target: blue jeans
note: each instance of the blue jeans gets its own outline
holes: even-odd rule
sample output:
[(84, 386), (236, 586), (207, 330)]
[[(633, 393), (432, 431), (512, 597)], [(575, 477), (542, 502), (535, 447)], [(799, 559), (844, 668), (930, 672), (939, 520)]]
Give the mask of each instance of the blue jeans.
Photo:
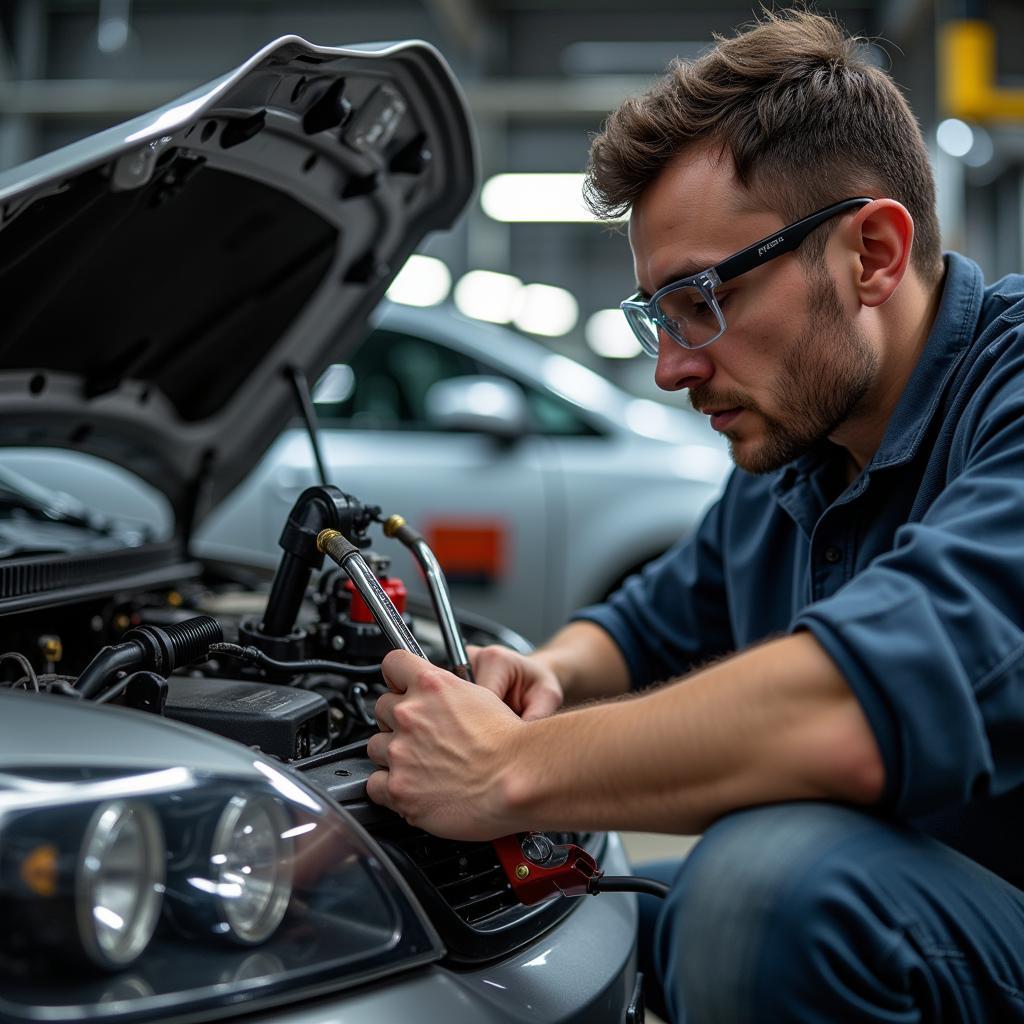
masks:
[(639, 867), (638, 874), (656, 876), (673, 885), (666, 901), (640, 896), (640, 968), (648, 981), (648, 1006), (676, 1024), (744, 1024), (909, 1022), (1024, 1022), (1024, 893), (966, 857), (916, 830), (838, 805), (793, 802), (734, 813), (713, 825), (683, 863), (667, 862)]

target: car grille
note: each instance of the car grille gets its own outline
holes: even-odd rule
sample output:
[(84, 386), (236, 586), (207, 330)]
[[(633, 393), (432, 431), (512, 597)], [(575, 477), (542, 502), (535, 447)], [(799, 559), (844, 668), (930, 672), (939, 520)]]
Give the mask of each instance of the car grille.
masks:
[[(477, 925), (486, 922), (502, 912), (518, 906), (518, 900), (512, 890), (492, 844), (441, 839), (422, 832), (413, 832), (394, 839), (395, 844), (405, 852), (432, 885), (448, 907), (466, 924)], [(547, 833), (555, 843), (579, 842), (580, 837), (574, 833)]]

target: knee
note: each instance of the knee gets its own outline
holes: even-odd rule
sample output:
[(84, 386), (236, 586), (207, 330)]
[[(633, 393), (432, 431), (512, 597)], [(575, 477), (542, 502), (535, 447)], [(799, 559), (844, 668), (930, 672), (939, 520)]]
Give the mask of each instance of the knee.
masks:
[(803, 803), (772, 806), (737, 813), (715, 824), (696, 847), (676, 881), (659, 919), (655, 956), (672, 1015), (676, 1021), (761, 1020), (772, 995), (762, 988), (778, 989), (782, 966), (795, 983), (798, 975), (814, 976), (822, 940), (843, 932), (858, 882), (857, 834), (876, 826), (865, 814), (833, 805)]

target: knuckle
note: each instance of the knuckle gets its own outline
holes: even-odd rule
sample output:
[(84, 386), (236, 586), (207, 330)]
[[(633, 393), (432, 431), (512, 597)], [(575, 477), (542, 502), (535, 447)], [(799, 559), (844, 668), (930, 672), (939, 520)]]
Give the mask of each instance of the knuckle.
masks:
[(441, 691), (443, 687), (443, 679), (437, 672), (429, 669), (422, 671), (419, 680), (420, 686), (423, 691), (429, 694), (435, 694)]

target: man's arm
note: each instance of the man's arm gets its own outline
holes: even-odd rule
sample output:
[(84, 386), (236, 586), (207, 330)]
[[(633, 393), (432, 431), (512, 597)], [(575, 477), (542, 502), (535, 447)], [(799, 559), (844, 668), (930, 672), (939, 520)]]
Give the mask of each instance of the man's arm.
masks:
[(675, 683), (634, 698), (587, 707), (525, 723), (493, 695), (403, 653), (389, 654), (384, 667), (393, 690), (378, 701), (378, 717), (392, 732), (370, 738), (369, 756), (390, 770), (374, 773), (369, 782), (369, 797), (395, 809), (415, 825), (443, 836), (481, 839), (524, 830), (620, 828), (695, 833), (734, 808), (795, 799), (825, 799), (867, 804), (880, 798), (885, 784), (881, 755), (858, 702), (829, 657), (809, 633), (800, 633), (752, 649)]
[(629, 689), (629, 671), (620, 649), (604, 629), (588, 621), (576, 621), (565, 626), (540, 648), (528, 657), (534, 661), (550, 669), (558, 679), (565, 696), (565, 703), (571, 705), (625, 694)]

